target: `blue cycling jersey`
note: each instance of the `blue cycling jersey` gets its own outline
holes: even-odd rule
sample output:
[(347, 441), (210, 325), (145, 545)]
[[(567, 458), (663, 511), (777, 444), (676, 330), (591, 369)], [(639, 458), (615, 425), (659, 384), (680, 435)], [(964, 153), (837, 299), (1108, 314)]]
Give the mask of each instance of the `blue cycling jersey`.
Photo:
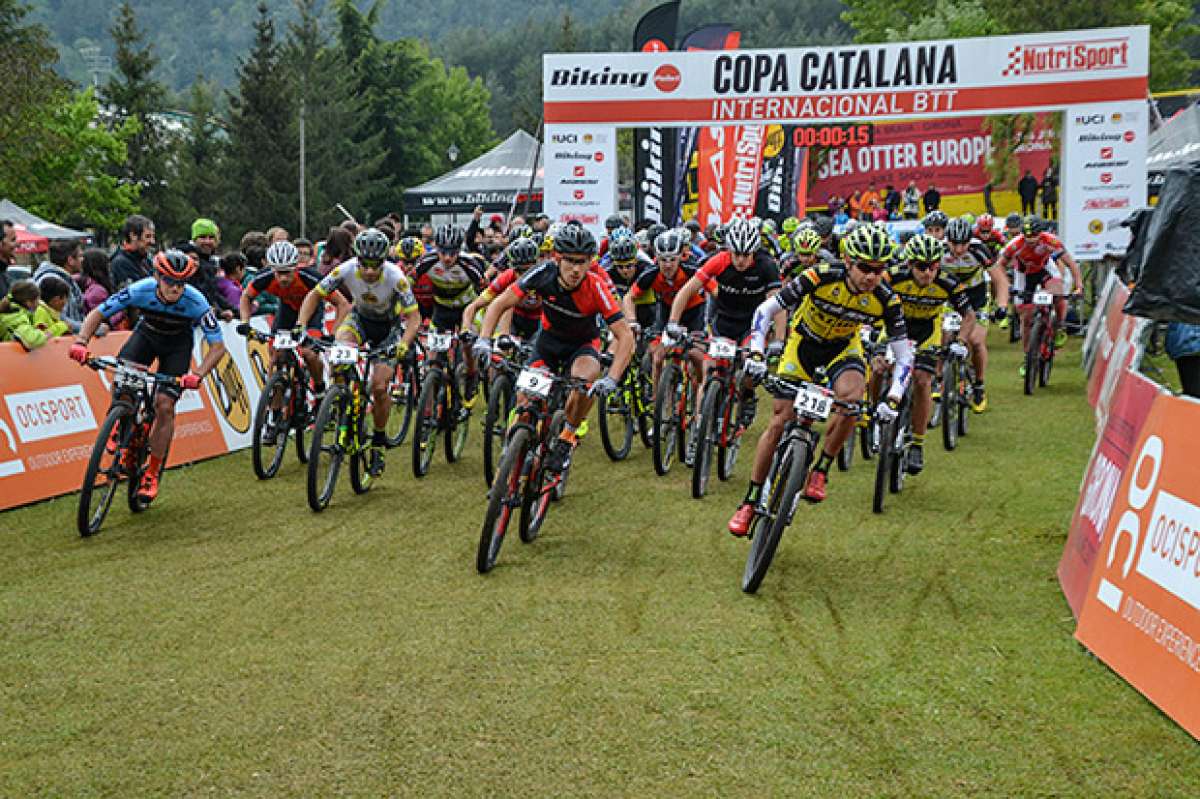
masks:
[(174, 303), (167, 304), (158, 295), (156, 278), (148, 277), (137, 281), (109, 297), (98, 307), (103, 316), (109, 318), (122, 311), (131, 308), (141, 312), (135, 329), (159, 337), (174, 338), (186, 336), (190, 339), (192, 329), (199, 326), (208, 344), (215, 344), (223, 341), (215, 313), (201, 292), (191, 285), (186, 285), (180, 299)]

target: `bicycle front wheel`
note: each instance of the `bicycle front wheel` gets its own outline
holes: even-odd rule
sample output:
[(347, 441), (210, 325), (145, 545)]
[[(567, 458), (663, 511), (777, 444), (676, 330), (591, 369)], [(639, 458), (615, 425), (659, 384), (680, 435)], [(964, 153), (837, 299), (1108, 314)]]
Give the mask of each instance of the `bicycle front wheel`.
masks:
[(489, 487), (493, 483), (497, 463), (502, 459), (509, 418), (514, 402), (512, 383), (508, 374), (501, 373), (491, 382), (484, 422), (483, 465), (485, 482)]
[(699, 422), (696, 432), (696, 445), (693, 459), (692, 476), (692, 497), (698, 499), (703, 498), (706, 493), (709, 481), (715, 446), (715, 433), (720, 421), (722, 409), (722, 397), (726, 388), (717, 380), (710, 380), (704, 391)]
[[(251, 447), (253, 469), (259, 480), (272, 479), (278, 472), (287, 448), (288, 436), (292, 423), (290, 412), (292, 402), (289, 375), (275, 370), (270, 376), (260, 395), (253, 422)], [(277, 411), (271, 407), (273, 399), (280, 402), (280, 407)]]
[(789, 525), (807, 474), (810, 455), (808, 444), (801, 440), (794, 440), (782, 454), (779, 466), (771, 483), (766, 504), (766, 515), (760, 520), (748, 555), (742, 582), (742, 590), (746, 593), (755, 593), (760, 586), (772, 561), (784, 531)]
[(318, 410), (312, 434), (307, 471), (306, 487), (308, 503), (314, 512), (320, 512), (327, 507), (333, 494), (337, 479), (346, 451), (346, 440), (351, 434), (346, 425), (348, 390), (342, 385), (330, 385)]
[(464, 453), (469, 431), (470, 410), (465, 406), (466, 402), (472, 401), (478, 394), (478, 390), (469, 398), (465, 396), (465, 387), (468, 382), (465, 363), (459, 363), (455, 369), (455, 379), (452, 385), (447, 386), (445, 404), (446, 414), (445, 452), (448, 463), (457, 463)]
[(879, 445), (873, 496), (872, 509), (874, 513), (882, 513), (884, 509), (884, 502), (889, 490), (894, 462), (896, 458), (895, 443), (898, 425), (895, 421), (879, 426)]
[(1023, 385), (1025, 395), (1032, 395), (1037, 384), (1041, 366), (1040, 360), (1042, 331), (1041, 318), (1036, 318), (1031, 328), (1027, 351), (1025, 357), (1025, 371)]
[(948, 357), (944, 360), (942, 372), (941, 416), (943, 421), (942, 430), (943, 446), (946, 451), (952, 451), (957, 447), (958, 431), (958, 405), (960, 398), (959, 372), (957, 360), (952, 357)]
[(676, 417), (681, 387), (682, 376), (676, 364), (668, 363), (664, 367), (660, 375), (655, 398), (653, 428), (653, 455), (655, 471), (661, 476), (667, 474), (671, 468), (679, 441), (678, 435), (680, 428), (679, 421)]
[(442, 387), (442, 372), (435, 368), (428, 372), (422, 385), (414, 421), (415, 426), (412, 443), (412, 469), (415, 477), (423, 477), (428, 473), (436, 446), (436, 439), (444, 410)]
[(522, 427), (514, 431), (513, 435), (504, 448), (489, 495), (489, 500), (477, 552), (476, 567), (480, 574), (486, 573), (493, 568), (513, 514), (522, 505), (522, 493), (521, 489), (522, 467), (532, 439), (532, 432), (527, 428)]
[(600, 398), (597, 413), (603, 447), (609, 458), (614, 461), (624, 460), (629, 454), (632, 446), (635, 424), (632, 407), (635, 400), (636, 385), (628, 375), (614, 394)]
[(77, 513), (77, 527), (81, 537), (88, 537), (98, 532), (109, 510), (119, 484), (124, 476), (121, 470), (121, 463), (133, 424), (134, 410), (128, 403), (118, 402), (113, 404), (100, 428), (87, 467), (81, 489)]
[(639, 436), (644, 446), (649, 449), (653, 447), (654, 439), (654, 388), (652, 380), (652, 360), (648, 351), (643, 357), (638, 367), (634, 382), (636, 389), (634, 400), (635, 414), (637, 419)]
[(402, 362), (397, 367), (389, 388), (392, 405), (386, 429), (388, 446), (392, 448), (402, 446), (410, 431), (419, 392), (415, 367), (412, 363)]

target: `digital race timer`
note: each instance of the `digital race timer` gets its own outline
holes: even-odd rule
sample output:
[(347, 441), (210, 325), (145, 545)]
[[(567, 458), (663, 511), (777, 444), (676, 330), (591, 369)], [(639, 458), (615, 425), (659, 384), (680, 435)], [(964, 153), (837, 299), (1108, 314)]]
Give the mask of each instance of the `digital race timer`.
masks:
[(794, 132), (794, 145), (798, 147), (852, 147), (870, 145), (873, 140), (873, 126), (869, 124), (844, 124), (842, 125), (822, 125), (797, 127)]

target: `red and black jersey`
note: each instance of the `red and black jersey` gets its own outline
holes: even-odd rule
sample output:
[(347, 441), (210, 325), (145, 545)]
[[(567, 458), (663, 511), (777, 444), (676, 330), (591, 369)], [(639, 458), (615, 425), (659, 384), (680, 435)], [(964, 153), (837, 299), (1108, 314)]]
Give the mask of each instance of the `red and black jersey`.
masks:
[[(540, 319), (542, 311), (542, 304), (541, 297), (534, 292), (530, 291), (523, 296), (513, 311), (515, 315), (536, 319)], [(514, 268), (507, 268), (500, 272), (490, 283), (487, 288), (487, 292), (494, 298), (503, 293), (506, 289), (519, 281), (521, 277)]]
[(280, 302), (298, 312), (307, 294), (320, 283), (321, 277), (317, 274), (306, 269), (296, 270), (295, 278), (287, 287), (283, 287), (278, 281), (274, 272), (268, 269), (261, 272), (246, 286), (245, 293), (252, 299), (261, 293), (270, 294), (278, 298)]
[(732, 321), (745, 322), (747, 326), (752, 318), (755, 310), (766, 299), (769, 292), (780, 288), (782, 284), (778, 265), (774, 258), (761, 249), (755, 252), (753, 265), (741, 272), (732, 266), (732, 257), (728, 251), (721, 251), (709, 258), (701, 265), (696, 274), (707, 287), (715, 283), (718, 288), (716, 295), (716, 310), (718, 315)]
[[(692, 276), (696, 274), (696, 268), (681, 264), (676, 270), (673, 279), (668, 279), (658, 264), (644, 269), (636, 278), (631, 289), (634, 300), (647, 291), (654, 291), (657, 301), (661, 303), (669, 310), (679, 292)], [(685, 311), (704, 304), (706, 298), (698, 291), (690, 300)]]
[(598, 336), (597, 315), (610, 325), (624, 317), (612, 293), (597, 274), (589, 270), (574, 291), (567, 291), (559, 284), (559, 269), (557, 263), (549, 262), (527, 272), (512, 288), (521, 300), (534, 293), (542, 299), (543, 327), (559, 339), (588, 341)]

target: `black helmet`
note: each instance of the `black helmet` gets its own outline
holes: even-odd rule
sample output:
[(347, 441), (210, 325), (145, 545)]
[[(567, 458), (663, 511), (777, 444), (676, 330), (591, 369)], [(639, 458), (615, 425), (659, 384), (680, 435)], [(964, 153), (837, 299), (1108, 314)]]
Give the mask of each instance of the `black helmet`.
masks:
[(386, 255), (391, 243), (389, 238), (383, 232), (376, 228), (369, 228), (359, 233), (354, 242), (354, 251), (358, 258), (375, 261), (382, 260)]
[(824, 215), (817, 215), (812, 220), (813, 228), (823, 239), (832, 235), (834, 230), (834, 221), (831, 217)]
[(936, 227), (945, 228), (949, 222), (948, 216), (943, 212), (939, 210), (931, 211), (924, 219), (923, 224), (925, 228)]
[(507, 255), (510, 262), (514, 267), (526, 267), (537, 262), (539, 251), (538, 246), (531, 237), (522, 237), (514, 240), (507, 248)]
[(464, 241), (464, 234), (460, 227), (453, 225), (447, 224), (438, 228), (435, 235), (435, 246), (441, 251), (457, 253), (462, 248)]
[(1043, 220), (1035, 214), (1030, 214), (1024, 218), (1022, 229), (1023, 234), (1028, 238), (1037, 236), (1046, 229), (1044, 220)]
[(597, 252), (597, 243), (592, 233), (582, 226), (568, 225), (554, 237), (554, 250), (560, 254), (573, 255), (583, 255), (592, 256)]
[(1022, 218), (1020, 214), (1016, 212), (1012, 212), (1006, 216), (1005, 223), (1005, 228), (1015, 230), (1022, 228)]
[(691, 233), (694, 239), (698, 237), (701, 234), (702, 230), (700, 223), (694, 218), (686, 221), (683, 226), (685, 228)]
[(610, 233), (616, 229), (624, 225), (623, 219), (617, 213), (612, 215), (608, 216), (605, 222), (605, 228)]
[(971, 223), (965, 217), (956, 217), (947, 224), (945, 232), (947, 241), (960, 244), (968, 242), (972, 237), (973, 232)]

